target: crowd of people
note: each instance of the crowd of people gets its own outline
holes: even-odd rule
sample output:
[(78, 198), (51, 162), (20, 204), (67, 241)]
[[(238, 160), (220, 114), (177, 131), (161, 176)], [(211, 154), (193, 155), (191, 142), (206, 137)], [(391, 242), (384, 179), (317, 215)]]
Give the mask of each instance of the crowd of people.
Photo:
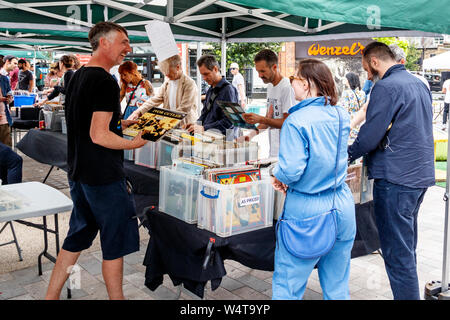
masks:
[[(232, 84), (222, 75), (219, 64), (213, 55), (203, 55), (197, 62), (198, 71), (209, 86), (204, 95), (200, 114), (198, 103), (199, 91), (194, 81), (183, 72), (179, 55), (158, 63), (166, 79), (156, 94), (150, 81), (143, 79), (134, 62), (122, 60), (131, 50), (126, 29), (112, 22), (100, 22), (90, 29), (89, 38), (93, 51), (91, 60), (80, 68), (70, 56), (63, 56), (52, 68), (45, 83), (52, 91), (49, 98), (62, 94), (66, 113), (68, 148), (68, 178), (74, 207), (70, 220), (70, 228), (52, 273), (46, 299), (58, 299), (68, 275), (67, 269), (75, 264), (81, 252), (89, 247), (99, 231), (103, 257), (103, 276), (110, 299), (122, 299), (123, 256), (139, 250), (139, 235), (132, 194), (126, 179), (123, 166), (123, 150), (140, 148), (147, 143), (140, 134), (131, 140), (122, 138), (122, 130), (136, 121), (144, 113), (155, 106), (187, 113), (181, 126), (190, 132), (201, 132), (214, 129), (237, 141), (249, 141), (265, 129), (269, 131), (270, 157), (278, 157), (278, 162), (270, 170), (273, 187), (286, 195), (282, 216), (277, 225), (277, 239), (272, 287), (273, 299), (302, 299), (310, 273), (317, 266), (324, 299), (349, 299), (350, 258), (356, 231), (355, 208), (352, 193), (345, 182), (348, 164), (364, 156), (370, 179), (374, 179), (374, 211), (385, 265), (394, 299), (420, 299), (416, 257), (417, 235), (417, 215), (427, 188), (434, 184), (434, 152), (432, 120), (432, 97), (426, 82), (406, 70), (404, 52), (397, 47), (373, 41), (363, 50), (362, 65), (367, 73), (368, 82), (362, 87), (359, 76), (353, 72), (346, 73), (346, 87), (340, 98), (330, 69), (318, 59), (301, 60), (294, 75), (285, 78), (279, 71), (277, 53), (267, 49), (260, 51), (254, 58), (255, 68), (263, 82), (267, 84), (267, 114), (244, 113), (243, 119), (257, 127), (244, 135), (232, 125), (216, 102), (222, 100), (237, 103), (246, 108), (245, 83), (236, 63), (231, 63)], [(0, 76), (0, 103), (0, 133), (2, 137), (9, 120), (7, 105), (13, 77), (8, 75), (19, 65), (19, 88), (26, 90), (33, 86), (26, 63), (5, 56)], [(306, 237), (315, 245), (307, 249), (296, 243)], [(118, 64), (121, 86), (109, 71)], [(11, 143), (2, 138), (0, 146), (0, 158)], [(304, 231), (305, 223), (318, 232)], [(120, 105), (125, 98), (125, 111)]]

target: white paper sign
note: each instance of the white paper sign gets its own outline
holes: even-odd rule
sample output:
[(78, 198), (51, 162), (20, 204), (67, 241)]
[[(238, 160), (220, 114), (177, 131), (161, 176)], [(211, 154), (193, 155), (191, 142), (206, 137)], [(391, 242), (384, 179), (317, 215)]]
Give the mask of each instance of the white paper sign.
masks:
[(239, 201), (239, 207), (247, 206), (255, 204), (259, 204), (260, 200), (260, 196), (259, 195), (257, 196), (242, 198)]
[(177, 46), (169, 24), (158, 20), (150, 21), (145, 27), (148, 36), (154, 51), (158, 60), (162, 61), (172, 56), (179, 54), (179, 51)]

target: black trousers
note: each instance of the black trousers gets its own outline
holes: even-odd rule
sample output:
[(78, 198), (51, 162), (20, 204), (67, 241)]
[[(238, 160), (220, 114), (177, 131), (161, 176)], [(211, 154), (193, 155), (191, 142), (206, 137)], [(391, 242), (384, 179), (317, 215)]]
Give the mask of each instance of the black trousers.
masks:
[(450, 104), (448, 103), (444, 103), (443, 120), (443, 124), (445, 125), (448, 119), (449, 113), (449, 106)]

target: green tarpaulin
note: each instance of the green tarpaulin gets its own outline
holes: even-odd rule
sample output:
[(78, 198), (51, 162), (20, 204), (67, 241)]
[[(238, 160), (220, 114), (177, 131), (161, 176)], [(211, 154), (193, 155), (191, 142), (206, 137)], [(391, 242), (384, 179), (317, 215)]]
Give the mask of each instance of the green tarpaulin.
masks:
[(127, 1), (97, 0), (84, 1), (9, 0), (0, 2), (0, 46), (39, 46), (45, 48), (77, 48), (81, 50), (89, 51), (87, 36), (90, 27), (98, 21), (110, 20), (119, 23), (128, 29), (132, 45), (149, 44), (148, 38), (145, 32), (145, 24), (154, 19), (169, 22), (176, 39), (183, 41), (226, 41), (230, 42), (293, 41), (352, 38), (364, 38), (378, 36), (431, 36), (450, 32), (450, 16), (448, 12), (450, 0), (435, 1), (415, 0), (406, 1), (324, 0), (219, 0), (167, 0), (167, 5), (154, 5), (159, 0)]

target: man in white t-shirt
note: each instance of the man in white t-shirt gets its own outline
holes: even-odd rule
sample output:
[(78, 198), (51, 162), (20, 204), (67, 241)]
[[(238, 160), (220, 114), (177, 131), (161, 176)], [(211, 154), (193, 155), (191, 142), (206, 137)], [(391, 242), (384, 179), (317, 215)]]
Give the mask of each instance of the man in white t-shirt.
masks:
[[(442, 94), (443, 92), (445, 94), (444, 103), (443, 122), (443, 125), (446, 125), (449, 113), (450, 99), (450, 79), (448, 79), (443, 83)], [(445, 126), (443, 129), (445, 130)]]
[(232, 85), (236, 88), (239, 94), (239, 100), (242, 107), (245, 111), (246, 102), (245, 83), (245, 81), (243, 76), (239, 71), (239, 67), (237, 63), (231, 63), (230, 68), (231, 72), (233, 75)]
[(246, 122), (252, 124), (259, 124), (257, 128), (243, 139), (249, 140), (258, 134), (262, 129), (269, 129), (270, 157), (278, 157), (279, 145), (279, 134), (284, 121), (287, 118), (289, 109), (296, 104), (294, 92), (291, 86), (289, 79), (282, 76), (278, 69), (278, 57), (272, 50), (264, 49), (259, 52), (254, 58), (255, 64), (255, 68), (263, 82), (268, 84), (267, 91), (267, 111), (266, 116), (261, 116), (254, 113), (247, 113), (242, 115)]

